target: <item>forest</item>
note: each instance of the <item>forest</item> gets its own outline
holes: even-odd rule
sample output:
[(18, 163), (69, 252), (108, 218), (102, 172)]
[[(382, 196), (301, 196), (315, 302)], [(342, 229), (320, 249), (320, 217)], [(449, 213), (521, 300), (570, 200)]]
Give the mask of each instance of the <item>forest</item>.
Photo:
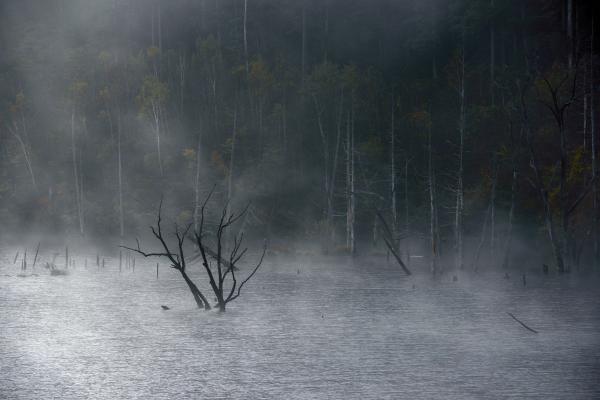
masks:
[(91, 2), (56, 0), (7, 2), (3, 5), (0, 77), (1, 118), (0, 211), (5, 233), (131, 238), (146, 232), (162, 196), (173, 220), (198, 224), (198, 206), (215, 183), (217, 197), (237, 206), (251, 204), (243, 227), (255, 236), (272, 238), (273, 250), (294, 251), (294, 243), (311, 243), (324, 253), (366, 253), (383, 249), (382, 223), (387, 224), (402, 258), (416, 253), (428, 259), (432, 269), (475, 267), (484, 260), (503, 268), (532, 255), (561, 272), (597, 264), (600, 251), (597, 168), (597, 68), (593, 1), (439, 1), (267, 1), (170, 1), (122, 0)]
[(600, 399), (600, 180), (598, 172), (600, 60), (600, 2), (578, 0), (2, 0), (0, 10), (0, 399), (386, 399)]

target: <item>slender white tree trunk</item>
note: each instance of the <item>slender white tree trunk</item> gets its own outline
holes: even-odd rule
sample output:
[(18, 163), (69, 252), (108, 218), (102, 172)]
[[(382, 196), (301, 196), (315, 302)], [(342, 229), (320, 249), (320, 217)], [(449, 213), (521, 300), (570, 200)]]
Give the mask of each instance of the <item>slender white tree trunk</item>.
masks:
[(164, 175), (162, 162), (161, 149), (160, 126), (160, 112), (159, 105), (152, 100), (152, 109), (154, 120), (156, 138), (157, 150), (158, 161), (159, 169), (161, 177)]
[(124, 236), (124, 223), (123, 200), (123, 193), (122, 170), (122, 151), (121, 120), (120, 108), (117, 109), (117, 143), (118, 165), (118, 190), (119, 212), (119, 217), (120, 235), (122, 239)]
[(350, 228), (350, 251), (353, 256), (356, 254), (355, 224), (356, 209), (355, 178), (355, 156), (354, 113), (354, 107), (352, 104), (351, 111), (350, 142), (350, 174), (351, 178), (350, 187), (351, 192), (350, 201), (351, 215)]
[(83, 235), (84, 233), (83, 215), (82, 211), (81, 196), (78, 167), (77, 156), (76, 144), (75, 133), (75, 111), (72, 111), (71, 120), (71, 136), (72, 154), (73, 170), (75, 187), (76, 199), (77, 212), (79, 225), (80, 234)]
[[(234, 110), (233, 123), (233, 128), (231, 144), (231, 153), (229, 169), (228, 184), (228, 203), (232, 202), (231, 201), (233, 196), (233, 177), (235, 158), (235, 148), (237, 132), (237, 110), (238, 109)], [(228, 208), (230, 207), (230, 203), (228, 206)]]
[(184, 92), (186, 75), (185, 76), (186, 70), (186, 65), (185, 54), (183, 51), (179, 56), (179, 75), (180, 97), (180, 114), (183, 115), (184, 96)]
[(342, 123), (343, 115), (344, 93), (343, 88), (341, 93), (337, 126), (337, 131), (333, 163), (331, 171), (331, 175), (329, 181), (329, 191), (327, 197), (327, 220), (330, 237), (330, 241), (333, 242), (335, 236), (335, 232), (333, 224), (334, 205), (335, 185), (335, 180), (337, 173), (337, 168), (341, 139)]
[(18, 132), (18, 128), (15, 123), (14, 129), (8, 127), (9, 130), (19, 143), (25, 160), (26, 166), (31, 178), (33, 187), (37, 192), (37, 186), (34, 172), (33, 171), (30, 155), (26, 145), (22, 137)]
[(490, 244), (491, 262), (493, 263), (495, 259), (496, 229), (496, 200), (497, 178), (497, 166), (495, 156), (494, 157), (492, 168), (492, 184), (491, 188), (490, 209)]
[(410, 266), (410, 255), (411, 251), (410, 244), (410, 230), (409, 207), (409, 190), (408, 169), (409, 161), (407, 156), (405, 154), (404, 175), (404, 208), (405, 214), (404, 219), (405, 227), (404, 227), (406, 239), (406, 260), (407, 266)]
[(200, 201), (200, 180), (201, 162), (202, 140), (202, 135), (200, 130), (198, 136), (198, 142), (196, 152), (196, 162), (195, 185), (195, 190), (194, 213), (194, 231), (198, 233), (199, 225)]
[(514, 219), (514, 215), (516, 203), (516, 194), (518, 174), (516, 163), (513, 156), (512, 178), (511, 189), (511, 203), (509, 212), (508, 225), (508, 229), (505, 250), (504, 258), (503, 263), (503, 268), (506, 268), (510, 266), (510, 260), (512, 248), (512, 242)]
[(352, 151), (350, 120), (350, 114), (348, 113), (346, 125), (346, 201), (347, 205), (346, 216), (346, 247), (351, 253), (351, 237), (353, 212), (351, 196), (353, 195), (352, 190), (352, 169), (351, 165)]
[(430, 230), (431, 256), (431, 270), (434, 275), (438, 272), (437, 260), (438, 258), (438, 251), (437, 216), (436, 218), (437, 208), (435, 194), (435, 182), (433, 162), (432, 151), (432, 135), (431, 122), (428, 131), (428, 183), (429, 189), (430, 211)]
[(463, 163), (464, 153), (465, 127), (465, 56), (464, 27), (463, 29), (463, 39), (460, 62), (459, 69), (459, 98), (460, 106), (459, 129), (459, 164), (457, 180), (456, 197), (455, 222), (455, 239), (456, 261), (456, 267), (460, 269), (463, 268), (463, 224), (464, 192), (464, 185), (463, 181), (464, 169)]

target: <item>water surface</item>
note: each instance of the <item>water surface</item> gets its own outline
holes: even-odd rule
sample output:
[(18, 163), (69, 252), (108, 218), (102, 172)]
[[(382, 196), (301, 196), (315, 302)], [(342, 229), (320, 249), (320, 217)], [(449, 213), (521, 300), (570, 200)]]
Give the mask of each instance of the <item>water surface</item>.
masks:
[[(0, 260), (0, 399), (175, 399), (180, 398), (215, 399), (589, 399), (600, 398), (600, 293), (595, 279), (530, 275), (525, 288), (519, 276), (503, 279), (504, 272), (469, 276), (461, 273), (455, 283), (449, 273), (434, 280), (425, 270), (409, 277), (383, 259), (334, 262), (325, 258), (289, 260), (271, 258), (247, 285), (242, 296), (224, 314), (199, 312), (178, 273), (162, 266), (157, 281), (154, 261), (137, 259), (135, 271), (125, 268), (119, 273), (118, 260), (110, 259), (104, 269), (95, 267), (95, 255), (88, 255), (88, 269), (83, 268), (83, 255), (75, 254), (78, 266), (67, 276), (52, 276), (40, 266), (26, 271), (39, 276), (18, 277), (19, 268), (13, 264), (14, 251), (3, 251)], [(539, 332), (536, 336), (519, 325), (505, 313), (511, 312)], [(199, 267), (191, 267), (197, 280), (201, 278)], [(172, 307), (166, 312), (161, 305)]]

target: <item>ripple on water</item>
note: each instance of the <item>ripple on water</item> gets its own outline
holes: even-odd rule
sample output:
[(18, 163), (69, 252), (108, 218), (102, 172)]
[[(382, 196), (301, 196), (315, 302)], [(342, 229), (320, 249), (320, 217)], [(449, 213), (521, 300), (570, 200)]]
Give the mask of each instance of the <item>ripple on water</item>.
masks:
[[(600, 354), (598, 285), (569, 278), (529, 276), (527, 289), (494, 273), (483, 277), (462, 277), (454, 283), (449, 276), (434, 280), (425, 272), (409, 277), (383, 263), (334, 263), (317, 260), (302, 266), (302, 273), (297, 274), (297, 263), (267, 263), (225, 315), (197, 311), (183, 281), (172, 271), (163, 269), (157, 282), (153, 263), (138, 260), (135, 272), (115, 269), (78, 268), (67, 276), (53, 277), (40, 268), (37, 276), (17, 278), (18, 269), (5, 257), (0, 269), (0, 398), (15, 399), (117, 399), (121, 398), (160, 399), (192, 398), (231, 399), (291, 398), (296, 399), (469, 399), (494, 398), (585, 399), (600, 398)], [(505, 314), (510, 311), (541, 332), (537, 335), (531, 334)], [(166, 312), (159, 307), (164, 304), (172, 308)]]

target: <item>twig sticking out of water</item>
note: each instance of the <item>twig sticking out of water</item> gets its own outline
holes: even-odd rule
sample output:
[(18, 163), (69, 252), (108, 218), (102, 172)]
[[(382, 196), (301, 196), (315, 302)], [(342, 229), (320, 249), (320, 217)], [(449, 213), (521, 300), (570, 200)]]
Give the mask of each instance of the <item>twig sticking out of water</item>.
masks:
[(17, 252), (14, 259), (13, 264), (16, 264), (17, 259), (18, 259), (19, 254), (18, 250)]
[(539, 332), (531, 328), (514, 316), (512, 313), (508, 312), (506, 313), (521, 325), (528, 330), (536, 334)]

